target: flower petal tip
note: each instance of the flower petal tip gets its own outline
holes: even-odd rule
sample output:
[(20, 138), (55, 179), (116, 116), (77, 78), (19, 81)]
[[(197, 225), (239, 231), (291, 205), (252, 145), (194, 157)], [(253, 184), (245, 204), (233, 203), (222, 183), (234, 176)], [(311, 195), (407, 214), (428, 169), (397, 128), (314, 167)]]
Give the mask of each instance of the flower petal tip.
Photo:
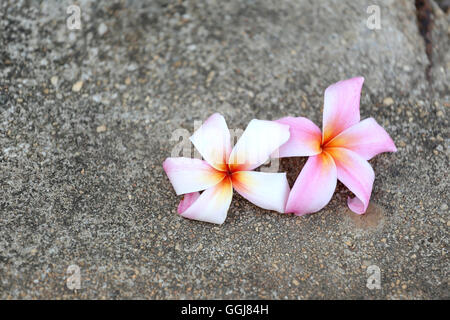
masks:
[(391, 153), (392, 152), (397, 152), (398, 150), (395, 145), (394, 143), (393, 145)]
[(387, 146), (386, 151), (388, 152), (392, 152), (394, 153), (398, 151), (397, 146), (396, 148), (395, 144), (390, 136), (386, 133), (388, 136), (389, 141), (387, 142)]
[(363, 76), (358, 76), (351, 79), (354, 79), (362, 84), (364, 83), (365, 79)]
[(348, 196), (347, 202), (349, 209), (353, 212), (359, 215), (361, 215), (365, 214), (368, 206), (368, 202), (366, 206), (361, 200), (356, 197), (353, 198), (349, 197)]
[(206, 122), (211, 121), (217, 119), (223, 120), (222, 119), (225, 121), (225, 118), (220, 113), (216, 112), (217, 113), (214, 113), (207, 118), (208, 119), (204, 121)]
[(330, 90), (333, 88), (338, 88), (341, 90), (346, 87), (350, 88), (357, 89), (360, 91), (365, 80), (363, 76), (356, 76), (358, 77), (348, 78), (350, 79), (341, 80), (327, 87), (325, 91)]
[(349, 78), (351, 79), (344, 80), (342, 81), (346, 81), (354, 83), (355, 87), (362, 87), (365, 80), (365, 78), (361, 76), (356, 76), (358, 77)]

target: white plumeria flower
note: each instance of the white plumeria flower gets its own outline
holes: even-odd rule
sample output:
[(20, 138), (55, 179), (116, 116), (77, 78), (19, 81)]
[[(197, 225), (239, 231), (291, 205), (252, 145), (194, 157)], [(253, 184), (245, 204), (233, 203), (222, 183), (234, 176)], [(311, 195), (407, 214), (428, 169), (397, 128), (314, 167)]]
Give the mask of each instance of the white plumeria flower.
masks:
[(283, 213), (290, 190), (285, 173), (271, 173), (251, 171), (264, 163), (270, 156), (276, 150), (290, 138), (289, 126), (271, 121), (257, 120), (252, 120), (233, 149), (231, 148), (230, 133), (222, 115), (215, 113), (207, 119), (203, 125), (191, 136), (190, 140), (205, 160), (186, 158), (168, 158), (163, 162), (163, 167), (177, 194), (185, 196), (178, 206), (178, 213), (187, 218), (197, 220), (219, 224), (223, 223), (232, 200), (233, 188), (241, 195), (254, 204), (262, 208)]

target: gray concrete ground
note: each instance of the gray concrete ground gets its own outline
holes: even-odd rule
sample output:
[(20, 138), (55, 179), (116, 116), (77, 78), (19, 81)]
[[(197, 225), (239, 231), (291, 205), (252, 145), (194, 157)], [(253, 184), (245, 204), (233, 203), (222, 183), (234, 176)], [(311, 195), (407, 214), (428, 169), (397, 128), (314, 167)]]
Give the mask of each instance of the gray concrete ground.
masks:
[[(0, 293), (2, 299), (143, 298), (157, 299), (170, 298), (243, 298), (306, 299), (310, 298), (423, 299), (448, 298), (449, 257), (448, 252), (449, 209), (448, 150), (449, 66), (449, 17), (434, 4), (433, 65), (426, 76), (430, 61), (417, 25), (414, 1), (373, 0), (297, 1), (163, 1), (75, 1), (81, 8), (81, 30), (69, 30), (66, 25), (68, 1), (31, 1), (3, 0), (0, 4)], [(252, 118), (273, 119), (288, 115), (305, 116), (320, 124), (324, 89), (333, 82), (359, 75), (366, 77), (361, 100), (361, 118), (374, 117), (392, 136), (399, 150), (394, 154), (383, 154), (370, 161), (377, 173), (368, 214), (360, 217), (348, 211), (345, 200), (350, 193), (341, 183), (328, 206), (319, 213), (301, 218), (262, 210), (235, 194), (226, 222), (221, 226), (186, 220), (176, 214), (178, 200), (161, 166), (177, 142), (171, 140), (173, 131), (183, 128), (192, 133), (195, 121), (201, 121), (214, 112), (222, 112), (231, 128), (243, 128)], [(81, 268), (81, 289), (73, 291), (66, 287), (67, 267), (74, 264)], [(368, 5), (380, 6), (381, 30), (371, 30), (366, 26)], [(366, 285), (371, 264), (381, 269), (381, 289), (370, 290)], [(281, 163), (293, 181), (302, 162), (292, 158)]]

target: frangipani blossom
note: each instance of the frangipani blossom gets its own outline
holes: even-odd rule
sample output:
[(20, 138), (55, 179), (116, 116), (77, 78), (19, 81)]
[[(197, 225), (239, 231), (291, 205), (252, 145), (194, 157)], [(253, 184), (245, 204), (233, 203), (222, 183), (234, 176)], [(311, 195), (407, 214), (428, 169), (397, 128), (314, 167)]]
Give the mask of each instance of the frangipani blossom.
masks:
[(285, 173), (269, 173), (252, 171), (266, 161), (275, 150), (289, 139), (289, 126), (270, 121), (252, 119), (233, 149), (231, 148), (230, 133), (224, 118), (217, 113), (209, 117), (201, 127), (189, 138), (205, 160), (186, 158), (168, 158), (163, 162), (163, 167), (177, 194), (185, 196), (178, 206), (178, 213), (187, 218), (197, 220), (219, 224), (224, 223), (232, 198), (233, 188), (242, 196), (259, 207), (283, 213), (290, 190)]
[(325, 92), (323, 118), (323, 132), (309, 119), (301, 117), (288, 117), (277, 120), (277, 123), (289, 125), (291, 135), (289, 141), (280, 148), (279, 157), (286, 157), (309, 156), (292, 189), (286, 205), (286, 213), (293, 213), (300, 215), (316, 212), (323, 208), (330, 200), (334, 192), (338, 178), (356, 197), (348, 199), (348, 207), (357, 214), (364, 214), (368, 206), (374, 180), (374, 172), (367, 160), (382, 152), (393, 152), (397, 150), (391, 138), (381, 126), (371, 117), (360, 122), (360, 96), (364, 78), (358, 77), (338, 82), (328, 87)]

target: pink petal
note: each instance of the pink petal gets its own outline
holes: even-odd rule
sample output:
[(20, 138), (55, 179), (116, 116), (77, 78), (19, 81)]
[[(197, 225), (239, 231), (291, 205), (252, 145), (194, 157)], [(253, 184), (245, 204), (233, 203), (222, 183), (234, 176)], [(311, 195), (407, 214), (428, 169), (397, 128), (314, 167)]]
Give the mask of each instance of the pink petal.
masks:
[(246, 171), (251, 170), (261, 165), (268, 159), (270, 155), (289, 139), (289, 126), (271, 121), (259, 120), (253, 119), (248, 125), (246, 129), (232, 150), (229, 160), (229, 166), (232, 172), (241, 171)]
[(328, 87), (325, 91), (323, 118), (323, 144), (325, 144), (341, 132), (360, 121), (360, 110), (359, 112), (361, 90), (364, 80), (362, 76), (338, 82)]
[(207, 189), (208, 188), (215, 185), (221, 181), (226, 174), (217, 170), (212, 167), (204, 160), (180, 157), (178, 158), (168, 158), (163, 162), (163, 167), (177, 194), (179, 195)]
[(331, 156), (325, 152), (323, 152), (315, 156), (309, 157), (298, 177), (290, 193), (286, 207), (286, 213), (294, 213), (297, 215), (303, 215), (319, 211), (330, 201), (335, 189), (337, 181), (337, 173), (335, 164)]
[(343, 147), (352, 150), (365, 159), (368, 160), (380, 153), (385, 152), (396, 152), (397, 150), (392, 140), (387, 132), (372, 118), (368, 118), (354, 125), (342, 132), (330, 141), (325, 147)]
[(185, 211), (199, 198), (200, 194), (199, 192), (192, 192), (194, 193), (189, 193), (184, 195), (182, 200), (181, 200), (177, 209), (177, 211), (180, 215), (181, 214)]
[(249, 171), (240, 171), (232, 173), (232, 180), (233, 186), (238, 193), (254, 204), (264, 209), (277, 211), (283, 214), (290, 189), (285, 173), (272, 173)]
[(288, 141), (279, 148), (279, 157), (286, 157), (309, 156), (315, 155), (321, 153), (321, 140), (322, 134), (320, 130), (313, 122), (306, 118), (302, 117), (286, 117), (275, 121), (275, 122), (291, 126), (290, 127), (290, 137)]
[(348, 199), (348, 207), (354, 212), (358, 214), (364, 214), (368, 206), (375, 176), (372, 168), (368, 162), (356, 153), (350, 150), (343, 148), (326, 148), (325, 151), (331, 155), (336, 163), (337, 171), (337, 178), (357, 197)]
[(194, 200), (193, 200), (196, 195), (188, 196), (185, 203), (179, 205), (179, 212), (183, 217), (196, 220), (218, 224), (222, 224), (226, 217), (232, 198), (232, 184), (230, 178), (225, 177), (221, 182), (203, 192)]
[(203, 124), (190, 138), (190, 139), (196, 148), (208, 163), (215, 168), (222, 171), (226, 171), (227, 167), (226, 163), (228, 159), (231, 149), (230, 134), (224, 117), (218, 113), (215, 113), (208, 118)]

